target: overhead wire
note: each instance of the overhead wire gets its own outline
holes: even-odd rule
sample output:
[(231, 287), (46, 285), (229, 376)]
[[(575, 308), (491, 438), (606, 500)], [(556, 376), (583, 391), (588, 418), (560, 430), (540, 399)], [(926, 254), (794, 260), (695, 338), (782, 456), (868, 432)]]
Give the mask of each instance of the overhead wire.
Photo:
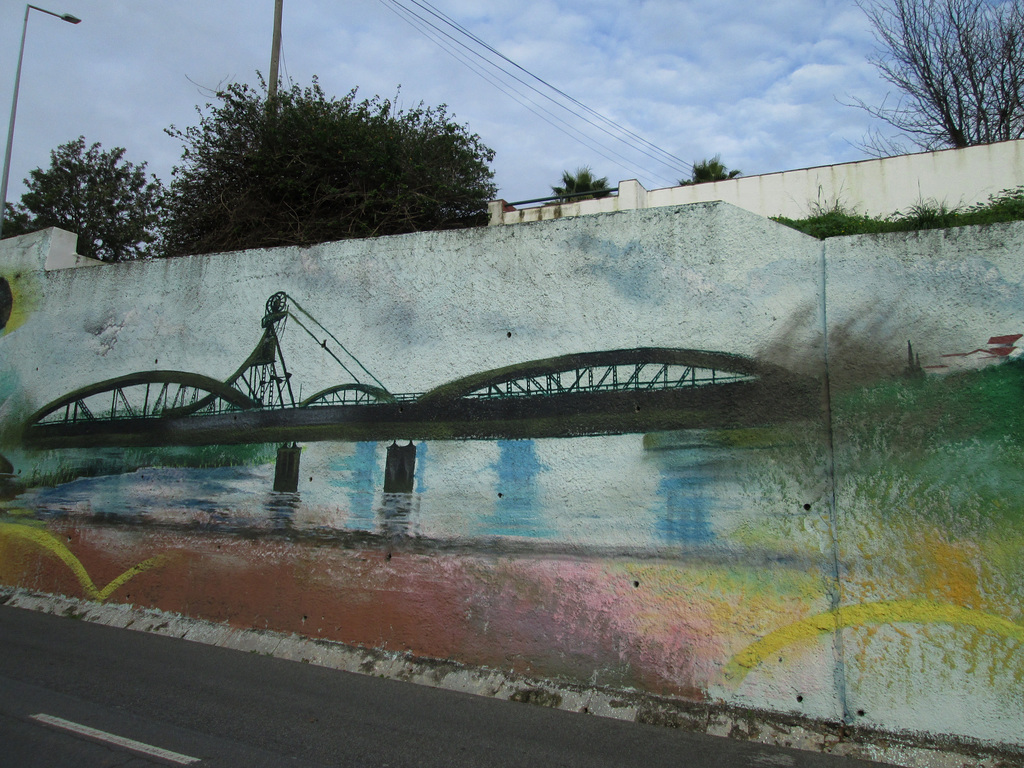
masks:
[[(413, 12), (393, 0), (377, 0), (386, 7), (434, 42), (446, 52), (494, 87), (572, 139), (581, 143), (602, 157), (634, 174), (668, 178), (659, 174), (637, 169), (627, 157), (581, 132), (565, 120), (541, 105), (527, 95), (515, 90), (512, 86), (497, 79), (451, 46), (440, 35), (454, 39)], [(529, 90), (537, 91), (520, 79), (514, 78)], [(480, 57), (480, 55), (457, 41), (453, 42)], [(418, 24), (412, 19), (418, 19), (425, 24)], [(564, 128), (555, 124), (552, 120), (562, 124)], [(619, 159), (610, 156), (604, 152), (610, 153)], [(430, 29), (435, 30), (435, 34), (431, 34)]]
[(284, 73), (284, 80), (291, 86), (293, 82), (288, 71), (286, 56), (285, 55), (284, 40), (282, 35), (280, 50), (280, 56), (281, 68)]
[(665, 150), (603, 115), (512, 60), (454, 20), (449, 17), (425, 0), (410, 0), (415, 4), (467, 36), (475, 42), (543, 85), (581, 108), (605, 124), (641, 143), (665, 158), (662, 162), (671, 167), (678, 165), (677, 169), (688, 173), (692, 172), (692, 164)]
[[(689, 174), (692, 170), (692, 165), (671, 154), (600, 114), (514, 62), (429, 4), (411, 0), (413, 4), (487, 51), (507, 62), (563, 99), (568, 101), (569, 105), (541, 90), (403, 4), (402, 0), (377, 0), (382, 4), (434, 42), (440, 47), (495, 87), (547, 122), (615, 164), (635, 173), (633, 162), (557, 116), (506, 82), (496, 83), (493, 77), (468, 61), (441, 38), (447, 39), (498, 72), (599, 131), (663, 166)], [(569, 131), (560, 127), (523, 102), (525, 98), (536, 107), (568, 127)], [(654, 176), (675, 183), (666, 176), (648, 168), (639, 175)], [(620, 159), (615, 160), (599, 150), (587, 141), (596, 143)], [(605, 125), (599, 124), (587, 115), (592, 115)], [(570, 105), (574, 105), (586, 113), (582, 114)], [(653, 155), (649, 149), (658, 152), (660, 156)]]
[[(486, 57), (478, 51), (474, 50), (463, 42), (458, 40), (414, 12), (403, 6), (402, 9), (411, 14), (421, 21), (434, 29), (482, 60), (487, 64), (503, 74), (519, 83), (529, 90), (530, 90), (546, 99), (556, 106), (568, 112), (575, 117), (579, 119), (616, 140), (625, 144), (633, 150), (645, 155), (661, 164), (665, 164), (665, 160), (661, 158), (655, 157), (642, 148), (621, 137), (616, 135), (604, 127), (597, 124), (585, 115), (579, 113), (528, 83), (521, 78)], [(621, 154), (602, 144), (606, 149), (628, 163), (630, 162)], [(648, 168), (647, 175), (658, 176), (663, 179), (668, 180), (666, 176), (652, 171)], [(446, 23), (454, 29), (462, 30), (457, 24), (448, 19)], [(586, 134), (576, 129), (572, 129), (577, 131), (579, 135), (572, 137), (580, 140), (579, 136), (586, 136)], [(399, 0), (388, 0), (390, 2), (400, 6)], [(601, 118), (607, 122), (614, 126), (615, 124), (605, 118)], [(612, 162), (617, 162), (603, 154), (601, 154)], [(422, 8), (422, 5), (414, 0), (415, 4)], [(492, 49), (484, 43), (485, 48)], [(599, 114), (591, 110), (589, 110), (595, 114)], [(631, 171), (636, 169), (629, 168)]]
[[(432, 34), (423, 26), (419, 25), (402, 13), (404, 11), (409, 12), (404, 7), (388, 5), (384, 0), (378, 0), (384, 5), (401, 17), (415, 29), (425, 35), (454, 58), (501, 92), (508, 96), (540, 118), (571, 138), (582, 143), (610, 162), (620, 165), (620, 163), (602, 152), (598, 147), (601, 147), (616, 155), (623, 161), (629, 163), (628, 159), (602, 144), (592, 145), (579, 135), (570, 132), (574, 129), (569, 123), (527, 96), (495, 78), (461, 54), (436, 35)], [(567, 127), (563, 128), (553, 123), (539, 112), (543, 112)], [(637, 172), (635, 169), (625, 166), (632, 172)]]
[[(384, 5), (394, 12), (444, 50), (503, 93), (519, 103), (537, 116), (574, 140), (583, 144), (608, 161), (625, 169), (630, 173), (654, 175), (631, 166), (629, 159), (607, 146), (584, 134), (567, 122), (522, 93), (511, 88), (509, 84), (494, 79), (486, 72), (466, 59), (436, 35), (443, 35), (493, 66), (488, 60), (421, 17), (393, 0), (378, 0)], [(602, 151), (599, 147), (616, 156), (617, 160)], [(551, 120), (539, 113), (538, 108), (552, 118)], [(553, 123), (552, 119), (562, 123), (565, 129)], [(431, 34), (428, 27), (436, 30), (437, 34)], [(524, 102), (524, 99), (534, 105), (537, 109)], [(529, 90), (534, 90), (524, 83)]]

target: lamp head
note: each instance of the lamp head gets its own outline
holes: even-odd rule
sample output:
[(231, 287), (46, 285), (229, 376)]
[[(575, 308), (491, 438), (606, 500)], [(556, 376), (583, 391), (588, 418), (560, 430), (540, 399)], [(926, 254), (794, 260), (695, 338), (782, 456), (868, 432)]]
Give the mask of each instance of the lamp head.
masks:
[(82, 20), (70, 14), (63, 14), (59, 17), (65, 21), (74, 24), (78, 24)]

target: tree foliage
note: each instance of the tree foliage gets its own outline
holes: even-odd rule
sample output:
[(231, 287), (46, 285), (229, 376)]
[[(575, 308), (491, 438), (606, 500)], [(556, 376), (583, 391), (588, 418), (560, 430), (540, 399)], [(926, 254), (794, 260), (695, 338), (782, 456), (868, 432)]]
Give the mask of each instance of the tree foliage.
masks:
[(21, 208), (16, 207), (11, 203), (6, 203), (2, 232), (2, 238), (13, 237), (31, 232), (36, 230), (30, 225), (30, 217), (27, 211)]
[(497, 195), (489, 166), (494, 154), (477, 136), (451, 120), (444, 107), (402, 110), (378, 97), (357, 102), (355, 89), (342, 99), (327, 98), (315, 79), (311, 87), (282, 89), (269, 102), (265, 91), (234, 83), (217, 93), (217, 102), (199, 110), (200, 124), (180, 131), (172, 126), (167, 132), (184, 143), (182, 163), (173, 170), (164, 238), (169, 255), (315, 243), (338, 239), (461, 227), (486, 221), (486, 203)]
[[(868, 105), (858, 100), (855, 104), (899, 130), (900, 134), (924, 149), (967, 146), (1020, 138), (1024, 133), (1024, 0), (860, 0), (859, 4), (873, 26), (878, 49), (870, 59), (884, 78), (902, 93), (895, 104)], [(888, 141), (875, 137), (865, 147), (877, 155), (901, 150), (898, 140)]]
[(690, 179), (679, 179), (679, 185), (684, 186), (732, 179), (741, 175), (741, 171), (728, 169), (721, 161), (721, 155), (716, 155), (712, 158), (694, 162)]
[(574, 173), (566, 170), (562, 174), (562, 184), (558, 186), (552, 186), (552, 192), (564, 201), (573, 201), (597, 198), (598, 194), (583, 194), (587, 193), (597, 193), (608, 189), (608, 177), (596, 178), (589, 167), (579, 167)]
[(8, 206), (11, 214), (4, 227), (4, 236), (34, 231), (53, 226), (77, 233), (79, 254), (111, 262), (121, 261), (149, 255), (151, 245), (157, 238), (157, 225), (160, 215), (164, 190), (158, 179), (146, 175), (146, 164), (136, 165), (123, 160), (125, 149), (119, 147), (105, 152), (97, 142), (86, 148), (84, 136), (52, 149), (50, 167), (45, 170), (39, 168), (32, 170), (25, 182), (27, 189), (16, 206)]

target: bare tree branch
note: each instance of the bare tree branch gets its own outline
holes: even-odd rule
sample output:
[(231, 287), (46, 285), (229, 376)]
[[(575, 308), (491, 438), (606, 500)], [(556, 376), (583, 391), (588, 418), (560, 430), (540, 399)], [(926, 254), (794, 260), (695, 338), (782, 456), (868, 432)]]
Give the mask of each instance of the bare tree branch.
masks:
[[(902, 93), (895, 104), (870, 105), (856, 98), (855, 105), (896, 128), (902, 137), (925, 149), (969, 146), (1019, 138), (1024, 134), (1024, 106), (1020, 92), (1024, 84), (1024, 0), (857, 0), (872, 25), (878, 48), (870, 58), (882, 77)], [(864, 148), (877, 154), (886, 149), (888, 140), (878, 141), (878, 133), (868, 139)]]

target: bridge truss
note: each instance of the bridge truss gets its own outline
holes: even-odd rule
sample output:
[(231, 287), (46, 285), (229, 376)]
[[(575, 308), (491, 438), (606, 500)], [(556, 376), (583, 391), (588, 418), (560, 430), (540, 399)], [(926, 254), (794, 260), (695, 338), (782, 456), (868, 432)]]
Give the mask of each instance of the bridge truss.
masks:
[(109, 380), (78, 389), (47, 405), (33, 416), (31, 423), (50, 424), (73, 424), (83, 422), (170, 418), (198, 415), (209, 415), (258, 407), (258, 403), (224, 383), (199, 374), (174, 371), (154, 371), (134, 374)]
[[(289, 307), (290, 296), (278, 291), (268, 298), (261, 324), (264, 331), (254, 349), (238, 369), (224, 381), (198, 374), (178, 371), (146, 371), (102, 381), (73, 391), (43, 407), (30, 418), (29, 425), (71, 425), (89, 422), (160, 419), (212, 415), (236, 411), (273, 410), (322, 405), (359, 405), (378, 402), (394, 402), (395, 398), (337, 339), (295, 301), (290, 301), (309, 323), (320, 327), (343, 353), (352, 358), (348, 366), (328, 345), (327, 339), (320, 340)], [(281, 340), (289, 317), (342, 367), (354, 381), (326, 389), (300, 403), (296, 401), (281, 345)], [(359, 366), (376, 384), (361, 383), (351, 369)]]
[(682, 365), (640, 363), (636, 364), (588, 366), (488, 384), (462, 397), (484, 399), (595, 392), (676, 389), (756, 380), (756, 376), (750, 374)]
[[(635, 348), (571, 354), (519, 363), (462, 377), (424, 393), (395, 394), (388, 391), (331, 333), (282, 291), (268, 298), (259, 342), (239, 368), (225, 380), (179, 371), (146, 371), (106, 380), (74, 390), (40, 409), (27, 420), (26, 439), (54, 445), (88, 445), (101, 438), (109, 445), (175, 440), (185, 443), (329, 439), (329, 435), (348, 435), (347, 439), (366, 439), (383, 433), (479, 436), (485, 434), (523, 436), (531, 429), (553, 434), (665, 428), (664, 424), (733, 423), (739, 419), (732, 400), (742, 398), (752, 413), (742, 418), (750, 422), (768, 401), (791, 396), (809, 399), (806, 384), (779, 367), (738, 355), (680, 348)], [(293, 321), (341, 366), (352, 380), (322, 390), (302, 400), (296, 400), (281, 346), (281, 338), (287, 321)], [(312, 324), (328, 337), (320, 339), (313, 333)], [(373, 383), (356, 378), (359, 368)]]
[(426, 403), (460, 400), (492, 400), (624, 392), (646, 392), (687, 389), (756, 381), (776, 373), (772, 368), (743, 357), (723, 353), (675, 348), (637, 348), (573, 354), (526, 362), (464, 377), (425, 393), (419, 400)]

